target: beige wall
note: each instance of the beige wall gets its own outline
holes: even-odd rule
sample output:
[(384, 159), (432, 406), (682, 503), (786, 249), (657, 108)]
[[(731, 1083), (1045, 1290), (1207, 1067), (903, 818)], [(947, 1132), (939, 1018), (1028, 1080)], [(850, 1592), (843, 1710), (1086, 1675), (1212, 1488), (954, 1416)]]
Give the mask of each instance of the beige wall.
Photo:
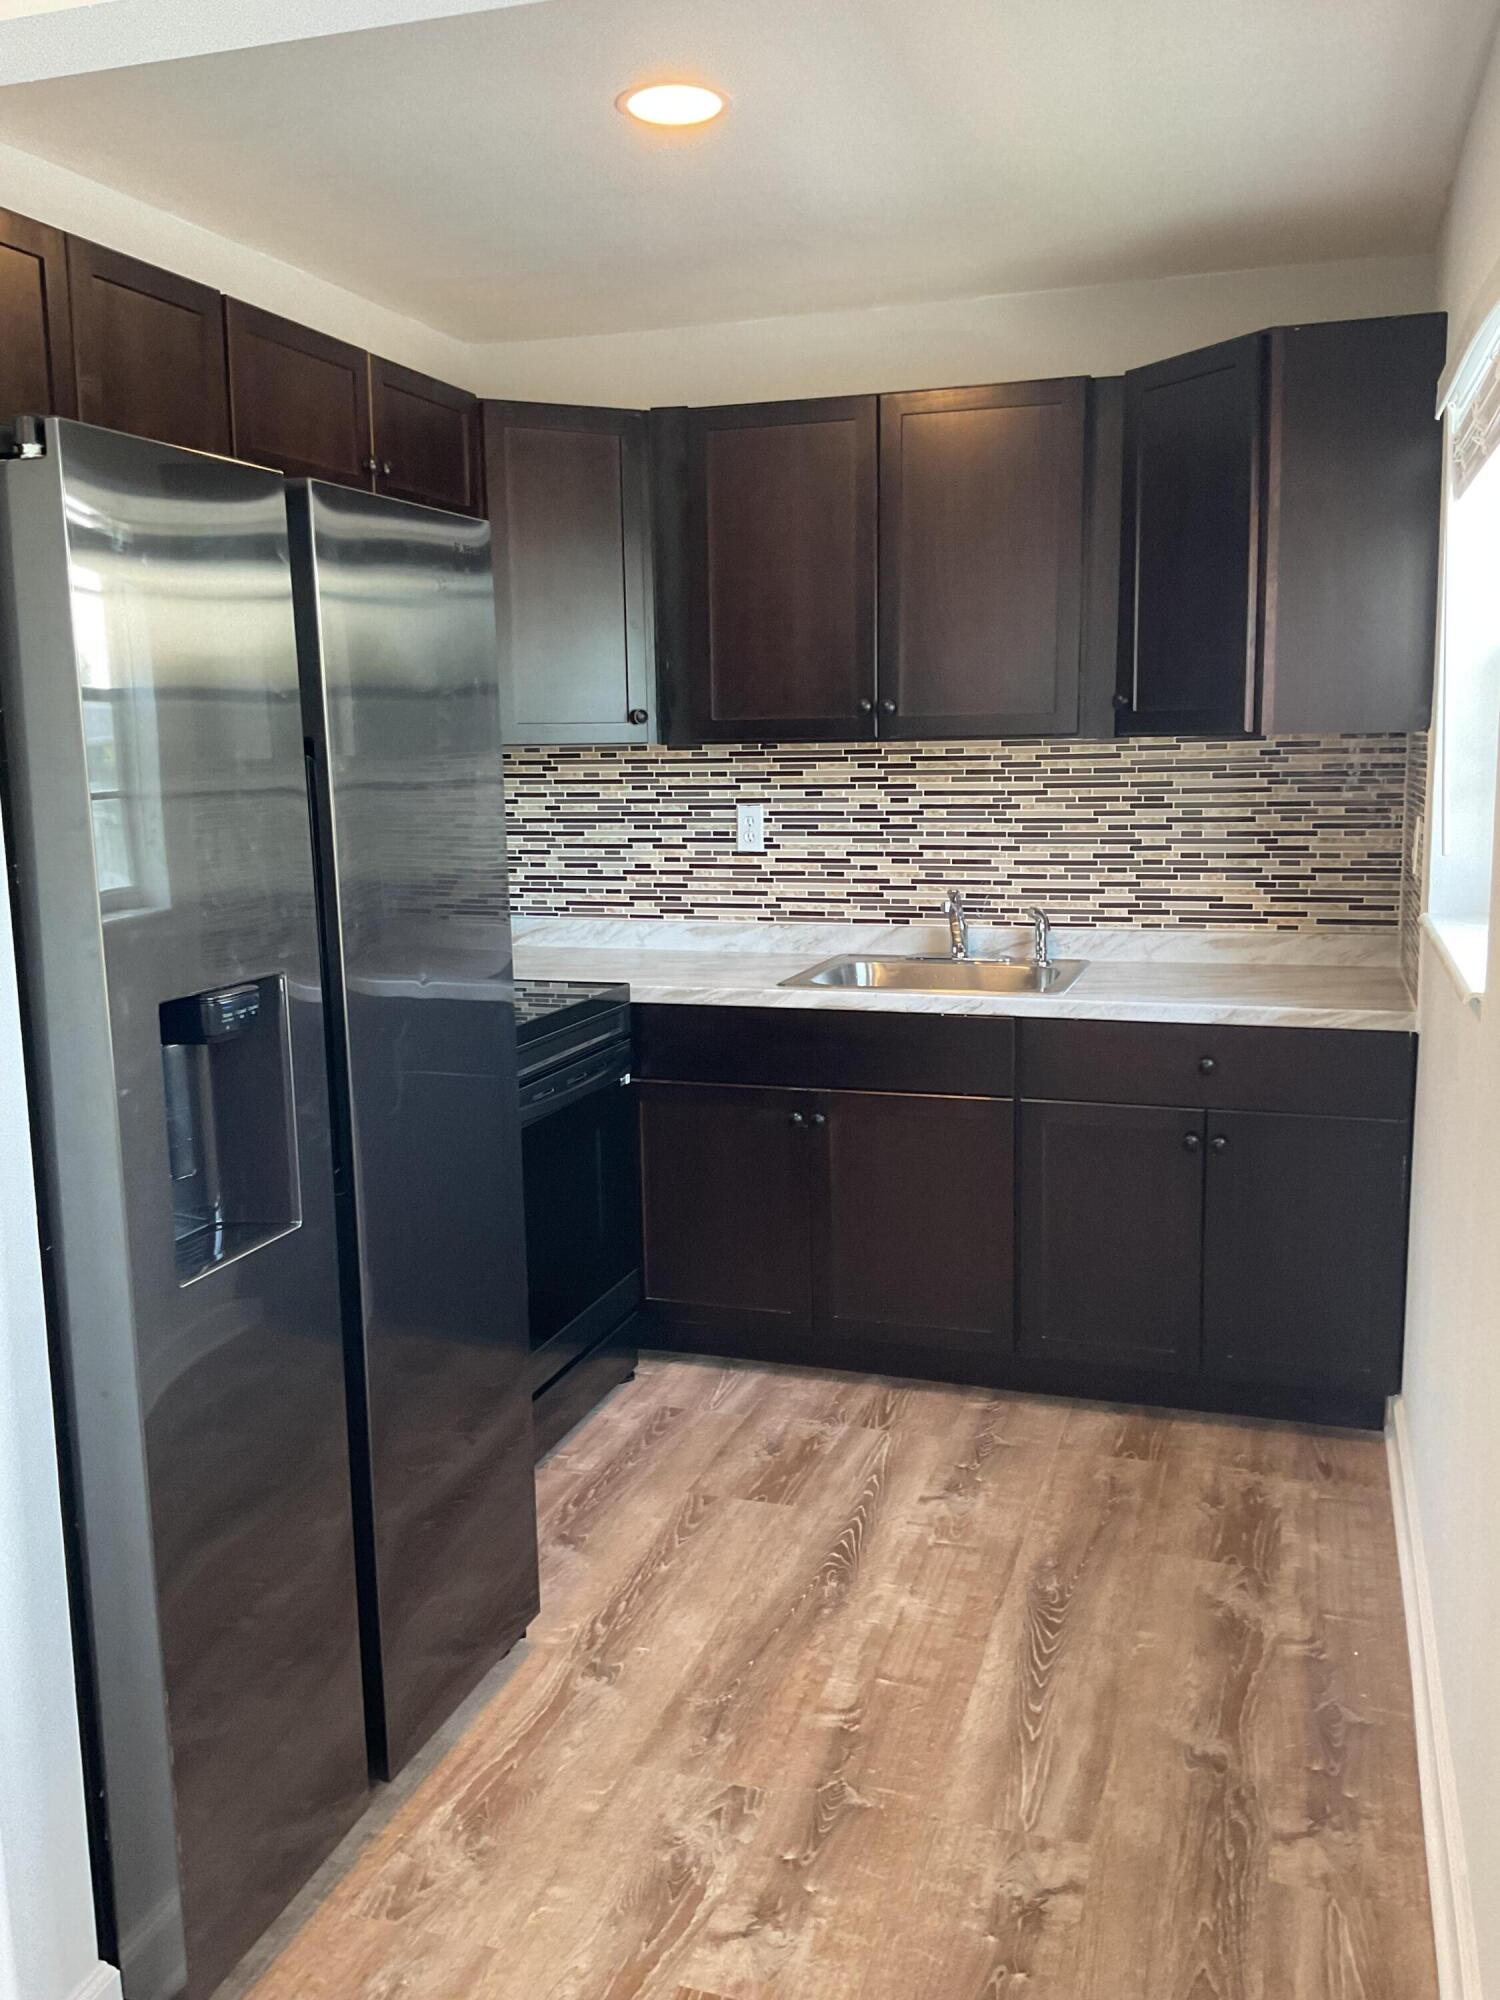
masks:
[(470, 380), (482, 393), (524, 399), (609, 403), (632, 407), (868, 392), (1081, 374), (1104, 375), (1266, 325), (1431, 309), (1435, 302), (1434, 261), (1415, 256), (1284, 267), (560, 340), (474, 346)]
[(238, 243), (28, 153), (0, 144), (0, 204), (48, 224), (167, 268), (263, 308), (297, 320), (385, 357), (466, 387), (473, 387), (471, 349), (451, 337), (243, 244)]
[[(1421, 1035), (1405, 1402), (1416, 1499), (1428, 1569), (1435, 1636), (1472, 1902), (1475, 1944), (1485, 1993), (1500, 1996), (1500, 1445), (1500, 965), (1500, 875), (1496, 869), (1490, 987), (1481, 1012), (1464, 1002), (1429, 943), (1423, 945), (1420, 1010)], [(1478, 321), (1500, 267), (1500, 55), (1492, 58), (1457, 180), (1441, 260), (1440, 287), (1455, 338)]]
[(1431, 309), (1436, 299), (1436, 262), (1426, 256), (1352, 260), (571, 339), (470, 344), (277, 259), (17, 149), (0, 144), (0, 204), (169, 269), (388, 357), (486, 395), (631, 407), (851, 393), (1076, 374), (1106, 374), (1265, 325)]

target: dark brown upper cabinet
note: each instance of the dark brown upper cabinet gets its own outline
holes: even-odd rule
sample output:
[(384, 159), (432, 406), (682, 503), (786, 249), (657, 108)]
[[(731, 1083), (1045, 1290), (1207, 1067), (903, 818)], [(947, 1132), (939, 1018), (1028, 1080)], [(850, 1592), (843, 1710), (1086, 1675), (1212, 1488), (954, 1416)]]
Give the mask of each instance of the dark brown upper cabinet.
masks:
[(68, 237), (67, 259), (74, 339), (78, 416), (85, 422), (188, 448), (223, 454), (231, 448), (222, 296), (216, 291), (87, 241)]
[(462, 513), (483, 514), (478, 402), (472, 394), (397, 364), (371, 357), (370, 384), (376, 490), (393, 496)]
[(1086, 383), (1082, 378), (884, 396), (880, 403), (879, 735), (916, 738), (1069, 734), (1078, 728), (1085, 496)]
[(372, 470), (368, 356), (364, 351), (242, 302), (228, 298), (225, 308), (233, 439), (236, 454), (290, 474), (369, 489)]
[(1126, 378), (1120, 711), (1125, 728), (1143, 733), (1234, 734), (1254, 730), (1262, 342), (1257, 334), (1133, 371)]
[(8, 211), (0, 210), (0, 423), (19, 415), (74, 415), (76, 411), (65, 243), (62, 233)]
[(731, 741), (847, 739), (874, 735), (875, 579), (877, 500), (877, 402), (871, 397), (689, 410), (685, 418), (687, 654), (685, 732), (690, 741)]
[(1445, 338), (1441, 314), (1278, 328), (1135, 371), (1126, 377), (1118, 726), (1127, 733), (1225, 734), (1406, 731), (1424, 726), (1429, 716), (1438, 559), (1440, 436), (1433, 409)]
[(492, 528), (504, 731), (508, 743), (638, 743), (652, 740), (655, 733), (645, 417), (642, 412), (489, 401), (483, 407), (487, 491)]
[(1424, 729), (1429, 722), (1436, 619), (1442, 443), (1434, 405), (1446, 347), (1446, 319), (1439, 313), (1280, 328), (1269, 334), (1260, 728), (1268, 733), (1405, 732)]

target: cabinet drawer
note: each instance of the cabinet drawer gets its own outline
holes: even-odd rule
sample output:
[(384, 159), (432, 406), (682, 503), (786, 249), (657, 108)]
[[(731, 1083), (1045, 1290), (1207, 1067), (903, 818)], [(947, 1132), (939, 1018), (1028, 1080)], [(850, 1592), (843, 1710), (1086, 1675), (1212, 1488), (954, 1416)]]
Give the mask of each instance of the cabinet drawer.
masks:
[(1076, 1021), (1025, 1021), (1020, 1026), (1019, 1070), (1022, 1096), (1033, 1099), (1171, 1105), (1238, 1110), (1406, 1119), (1411, 1113), (1416, 1041), (1409, 1034), (1304, 1028), (1259, 1028)]
[(712, 1006), (646, 1005), (634, 1008), (637, 1071), (642, 1077), (672, 1081), (1008, 1098), (1014, 1094), (1014, 1022), (1004, 1018)]

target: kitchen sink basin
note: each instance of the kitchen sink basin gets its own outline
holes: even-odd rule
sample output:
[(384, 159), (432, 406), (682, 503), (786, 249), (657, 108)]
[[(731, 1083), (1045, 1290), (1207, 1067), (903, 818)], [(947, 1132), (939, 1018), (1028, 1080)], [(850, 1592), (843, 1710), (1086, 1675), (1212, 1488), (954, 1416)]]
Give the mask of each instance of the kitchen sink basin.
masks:
[(842, 989), (1045, 995), (1058, 993), (1072, 984), (1085, 969), (1085, 960), (1060, 960), (1042, 968), (1033, 963), (998, 960), (909, 957), (838, 957), (780, 982), (785, 987), (809, 986)]

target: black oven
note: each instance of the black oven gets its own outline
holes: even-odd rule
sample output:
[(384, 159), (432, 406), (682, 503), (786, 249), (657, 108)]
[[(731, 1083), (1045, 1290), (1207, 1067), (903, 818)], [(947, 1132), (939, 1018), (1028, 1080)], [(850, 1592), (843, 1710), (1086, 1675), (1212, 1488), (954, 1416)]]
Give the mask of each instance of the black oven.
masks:
[(564, 988), (552, 982), (518, 987), (520, 1090), (533, 1393), (539, 1395), (610, 1337), (635, 1311), (643, 1294), (636, 1106), (630, 1084), (629, 1007), (618, 1000), (619, 989)]

